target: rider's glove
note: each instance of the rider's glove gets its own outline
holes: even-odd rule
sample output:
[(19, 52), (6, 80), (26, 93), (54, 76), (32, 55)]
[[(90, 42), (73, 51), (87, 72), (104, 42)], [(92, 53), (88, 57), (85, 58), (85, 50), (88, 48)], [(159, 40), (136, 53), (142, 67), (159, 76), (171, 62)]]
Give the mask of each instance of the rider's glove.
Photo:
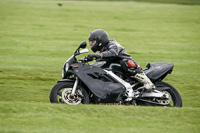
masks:
[(98, 54), (100, 53), (96, 54), (90, 54), (87, 56), (87, 60), (90, 61), (97, 60), (102, 58), (102, 54)]

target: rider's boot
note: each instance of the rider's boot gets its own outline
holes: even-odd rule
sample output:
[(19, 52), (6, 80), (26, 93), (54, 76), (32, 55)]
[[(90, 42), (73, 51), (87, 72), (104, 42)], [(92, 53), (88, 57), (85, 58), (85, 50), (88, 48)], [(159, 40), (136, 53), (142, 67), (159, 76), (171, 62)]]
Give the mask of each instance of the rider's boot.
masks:
[(139, 81), (139, 82), (143, 84), (143, 86), (138, 88), (138, 90), (141, 90), (145, 92), (151, 92), (154, 88), (155, 90), (155, 86), (151, 81), (145, 74), (144, 72), (142, 73), (137, 73), (134, 77), (135, 79)]

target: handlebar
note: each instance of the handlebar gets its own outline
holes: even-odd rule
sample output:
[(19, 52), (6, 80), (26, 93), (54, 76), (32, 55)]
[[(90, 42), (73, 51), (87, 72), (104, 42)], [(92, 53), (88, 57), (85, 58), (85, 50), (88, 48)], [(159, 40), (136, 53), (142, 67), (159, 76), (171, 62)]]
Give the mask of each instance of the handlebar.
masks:
[(82, 58), (77, 61), (79, 61), (83, 63), (85, 63), (89, 62), (86, 57), (84, 58)]

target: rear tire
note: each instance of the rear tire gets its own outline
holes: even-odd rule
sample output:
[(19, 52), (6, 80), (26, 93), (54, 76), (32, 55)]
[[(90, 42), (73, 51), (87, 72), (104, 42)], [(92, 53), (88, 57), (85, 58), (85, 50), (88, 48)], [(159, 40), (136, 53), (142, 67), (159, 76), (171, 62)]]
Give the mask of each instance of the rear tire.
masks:
[[(62, 98), (62, 93), (65, 89), (72, 90), (74, 83), (75, 82), (58, 82), (52, 89), (50, 93), (50, 97), (49, 95), (50, 101), (52, 103), (66, 103)], [(77, 93), (81, 91), (81, 92), (83, 96), (80, 98), (82, 99), (81, 102), (83, 104), (89, 104), (90, 102), (89, 96), (87, 92), (82, 86), (78, 85), (76, 92), (78, 98), (79, 97), (81, 96), (77, 94)]]
[(179, 93), (176, 89), (177, 88), (175, 88), (171, 85), (165, 82), (158, 82), (156, 83), (155, 84), (155, 85), (157, 89), (158, 90), (163, 92), (167, 92), (170, 96), (171, 97), (171, 101), (169, 105), (169, 107), (182, 107), (182, 101), (181, 97)]

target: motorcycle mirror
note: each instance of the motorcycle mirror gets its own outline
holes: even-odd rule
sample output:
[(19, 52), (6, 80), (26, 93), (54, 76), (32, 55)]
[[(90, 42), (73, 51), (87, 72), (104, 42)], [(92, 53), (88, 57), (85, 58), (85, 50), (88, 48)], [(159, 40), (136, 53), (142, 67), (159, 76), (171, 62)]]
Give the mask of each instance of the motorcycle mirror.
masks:
[(80, 44), (79, 48), (85, 48), (87, 45), (88, 44), (84, 41)]
[(82, 42), (81, 43), (76, 51), (75, 50), (74, 56), (75, 58), (75, 56), (80, 54), (79, 49), (81, 48), (85, 48), (87, 45), (88, 44), (84, 41)]
[(87, 53), (90, 51), (88, 49), (84, 49), (80, 51), (80, 54)]

